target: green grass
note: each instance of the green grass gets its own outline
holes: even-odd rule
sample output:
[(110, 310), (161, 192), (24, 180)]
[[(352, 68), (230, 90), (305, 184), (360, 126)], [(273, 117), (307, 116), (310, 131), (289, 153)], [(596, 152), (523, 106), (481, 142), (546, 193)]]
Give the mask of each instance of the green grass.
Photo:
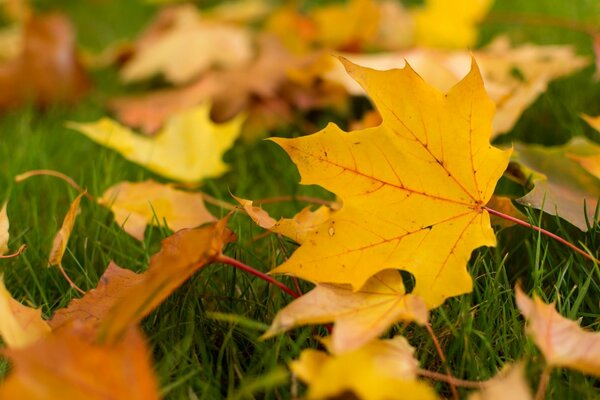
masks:
[[(152, 348), (155, 366), (166, 399), (264, 398), (269, 399), (290, 398), (291, 377), (285, 364), (298, 356), (303, 348), (318, 346), (313, 337), (325, 331), (315, 326), (299, 329), (265, 342), (257, 340), (278, 310), (291, 299), (266, 283), (223, 265), (211, 265), (194, 276), (142, 323)], [(25, 242), (29, 247), (22, 256), (0, 263), (7, 285), (16, 298), (42, 309), (46, 317), (77, 296), (57, 270), (46, 267), (52, 239), (76, 193), (64, 183), (52, 177), (36, 177), (16, 185), (12, 177), (30, 169), (54, 169), (68, 174), (95, 195), (121, 180), (162, 179), (63, 127), (66, 120), (87, 121), (105, 114), (101, 103), (112, 95), (130, 90), (119, 85), (114, 70), (95, 72), (95, 90), (89, 98), (75, 107), (56, 107), (42, 112), (29, 108), (13, 111), (0, 117), (0, 201), (9, 200), (12, 250)], [(529, 360), (528, 372), (534, 385), (543, 367), (541, 355), (524, 334), (524, 323), (515, 305), (513, 288), (517, 281), (549, 301), (555, 301), (561, 314), (582, 321), (589, 329), (600, 330), (600, 272), (574, 253), (531, 230), (515, 227), (498, 231), (498, 247), (476, 250), (468, 267), (475, 281), (473, 293), (451, 299), (432, 313), (432, 325), (444, 347), (452, 372), (461, 379), (482, 380), (493, 376), (503, 365), (522, 359)], [(106, 209), (85, 200), (63, 263), (68, 273), (83, 289), (93, 288), (110, 260), (135, 271), (143, 271), (168, 231), (160, 227), (150, 227), (143, 243), (138, 242), (123, 232)], [(523, 116), (513, 131), (499, 138), (500, 144), (515, 140), (548, 144), (563, 143), (574, 135), (584, 135), (600, 141), (600, 136), (579, 120), (578, 113), (600, 114), (600, 86), (592, 81), (592, 66), (581, 72), (554, 83)], [(224, 156), (232, 169), (221, 178), (205, 181), (201, 189), (212, 196), (231, 201), (229, 193), (252, 199), (294, 194), (332, 196), (317, 187), (298, 186), (299, 175), (288, 157), (273, 143), (260, 141), (251, 144), (239, 143)], [(61, 2), (76, 23), (83, 46), (97, 50), (120, 38), (134, 36), (152, 16), (153, 8), (136, 2), (69, 2)], [(239, 239), (227, 247), (226, 254), (266, 272), (294, 252), (295, 244), (272, 235), (253, 242), (261, 231), (242, 215), (235, 215), (229, 224)], [(525, 12), (554, 15), (579, 21), (600, 23), (600, 2), (592, 0), (572, 2), (499, 0), (493, 12)], [(588, 39), (583, 35), (554, 28), (525, 27), (513, 24), (488, 23), (482, 27), (482, 44), (499, 32), (507, 32), (514, 40), (541, 43), (573, 43), (582, 53), (591, 55)], [(559, 368), (552, 375), (547, 398), (592, 398), (600, 394), (600, 381), (579, 373)], [(586, 234), (555, 218), (530, 209), (531, 220), (593, 250), (600, 248), (600, 229), (597, 225)], [(398, 325), (390, 333), (404, 333), (415, 347), (422, 366), (434, 371), (444, 371), (431, 341), (423, 328)], [(276, 215), (291, 215), (305, 205), (285, 202), (268, 208)], [(312, 133), (292, 127), (271, 134), (275, 136), (292, 136)], [(318, 126), (341, 116), (322, 113), (313, 118)], [(436, 390), (445, 395), (450, 394), (446, 384), (436, 383)], [(52, 2), (40, 2), (40, 7), (47, 9)], [(216, 215), (224, 215), (226, 211), (212, 208)]]

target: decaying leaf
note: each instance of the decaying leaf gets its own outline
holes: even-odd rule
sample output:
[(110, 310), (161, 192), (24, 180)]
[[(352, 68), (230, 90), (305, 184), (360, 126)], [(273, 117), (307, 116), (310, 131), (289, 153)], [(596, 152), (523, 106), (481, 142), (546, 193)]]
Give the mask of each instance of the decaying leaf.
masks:
[(509, 367), (505, 367), (499, 374), (492, 379), (483, 383), (484, 387), (476, 393), (471, 394), (468, 398), (470, 400), (505, 400), (510, 392), (510, 400), (534, 400), (525, 376), (525, 368), (523, 363), (519, 363)]
[(7, 202), (5, 202), (0, 210), (0, 257), (8, 252), (9, 230), (10, 224), (7, 213)]
[(555, 367), (565, 367), (575, 369), (591, 375), (600, 376), (600, 333), (588, 331), (581, 328), (578, 323), (563, 317), (555, 310), (554, 304), (546, 304), (535, 295), (532, 301), (517, 285), (516, 289), (516, 299), (517, 305), (528, 322), (527, 331), (543, 354), (548, 365)]
[(99, 203), (111, 209), (114, 214), (115, 220), (127, 233), (139, 240), (143, 240), (144, 234), (147, 224), (165, 224), (174, 231), (186, 228), (196, 227), (207, 222), (212, 222), (217, 219), (205, 208), (203, 194), (186, 192), (151, 180), (142, 182), (120, 182), (107, 189), (98, 200)]
[(533, 189), (526, 195), (516, 201), (522, 204), (540, 209), (552, 215), (557, 215), (584, 231), (588, 231), (588, 223), (593, 226), (596, 206), (600, 195), (600, 180), (584, 169), (576, 159), (577, 155), (582, 155), (594, 150), (594, 145), (586, 139), (581, 137), (576, 137), (566, 144), (562, 146), (549, 147), (536, 145), (515, 144), (514, 161), (520, 164), (525, 174), (532, 177)]
[(186, 182), (196, 182), (204, 178), (217, 176), (225, 172), (227, 168), (221, 159), (222, 155), (233, 143), (239, 134), (244, 117), (239, 116), (224, 124), (215, 124), (209, 117), (210, 105), (204, 104), (178, 114), (168, 120), (163, 129), (154, 137), (150, 138), (139, 135), (109, 118), (103, 118), (97, 122), (87, 123), (76, 123), (70, 122), (68, 126), (80, 132), (100, 144), (111, 148), (121, 153), (124, 157), (168, 178)]
[(83, 297), (79, 299), (73, 299), (66, 308), (59, 309), (48, 322), (50, 326), (54, 331), (76, 321), (94, 328), (105, 317), (118, 299), (128, 290), (139, 283), (143, 278), (144, 274), (137, 274), (132, 271), (122, 268), (113, 262), (111, 262), (101, 277), (96, 288), (87, 291)]
[(426, 0), (424, 7), (412, 10), (415, 23), (415, 41), (417, 45), (442, 48), (466, 48), (475, 46), (477, 38), (477, 24), (483, 20), (494, 0), (457, 0), (449, 2), (444, 0)]
[(54, 237), (52, 249), (51, 248), (49, 259), (49, 266), (60, 265), (70, 237), (76, 218), (79, 212), (79, 207), (81, 199), (87, 192), (81, 192), (72, 203), (67, 213), (64, 218), (63, 223), (60, 229)]
[(166, 9), (160, 14), (142, 37), (138, 40), (132, 57), (121, 70), (121, 78), (126, 82), (131, 82), (146, 79), (160, 73), (164, 75), (165, 79), (173, 83), (179, 84), (187, 82), (212, 67), (229, 67), (245, 63), (252, 57), (252, 45), (249, 31), (238, 26), (219, 23), (202, 18), (195, 7), (190, 4)]
[(330, 350), (336, 354), (357, 349), (383, 334), (391, 325), (400, 321), (415, 321), (420, 324), (428, 323), (428, 311), (423, 301), (416, 296), (405, 293), (402, 277), (398, 271), (389, 270), (380, 272), (371, 278), (367, 282), (359, 291), (353, 292), (349, 285), (317, 284), (316, 288), (297, 299), (279, 311), (268, 331), (262, 337), (267, 338), (295, 327), (307, 324), (321, 324), (334, 322), (335, 326), (331, 337)]
[(10, 60), (0, 66), (0, 109), (19, 106), (31, 101), (40, 106), (45, 106), (57, 102), (73, 102), (82, 97), (90, 87), (90, 82), (84, 70), (75, 53), (75, 38), (72, 27), (66, 16), (58, 13), (54, 13), (43, 16), (35, 16), (29, 19), (25, 24), (23, 33), (22, 48), (16, 58)]
[(110, 344), (98, 344), (91, 342), (89, 331), (78, 329), (65, 329), (39, 340), (26, 348), (5, 350), (4, 353), (13, 364), (9, 376), (0, 384), (0, 399), (29, 400), (159, 400), (158, 386), (150, 362), (150, 352), (143, 338), (136, 328), (130, 328), (119, 342)]
[(125, 332), (129, 326), (137, 323), (157, 306), (193, 274), (204, 266), (214, 261), (227, 243), (233, 240), (233, 233), (226, 228), (226, 218), (215, 223), (195, 229), (187, 229), (179, 231), (162, 241), (161, 250), (151, 257), (149, 269), (144, 274), (141, 280), (123, 293), (119, 299), (115, 301), (113, 306), (101, 323), (99, 329), (99, 340), (110, 342), (118, 339)]
[(286, 218), (282, 218), (278, 221), (271, 217), (266, 211), (259, 207), (254, 206), (252, 201), (240, 198), (233, 196), (242, 206), (244, 210), (257, 225), (272, 232), (281, 234), (299, 243), (303, 243), (309, 234), (330, 217), (332, 211), (329, 207), (323, 206), (312, 212), (309, 207), (303, 209), (291, 219)]
[(402, 336), (397, 336), (392, 339), (372, 341), (359, 349), (339, 355), (330, 355), (324, 352), (311, 349), (303, 350), (298, 361), (294, 361), (289, 365), (293, 372), (303, 381), (309, 385), (308, 399), (320, 399), (331, 398), (351, 392), (363, 400), (416, 399), (424, 400), (437, 398), (433, 389), (423, 382), (416, 380), (416, 373), (418, 366), (418, 361), (413, 357), (414, 349)]
[(25, 348), (50, 333), (50, 328), (46, 322), (42, 319), (41, 310), (28, 307), (15, 300), (8, 291), (4, 283), (4, 279), (0, 275), (0, 335), (4, 343), (10, 348)]
[(332, 124), (316, 134), (295, 139), (273, 139), (289, 154), (300, 170), (303, 184), (319, 184), (343, 200), (343, 207), (311, 234), (287, 261), (271, 272), (290, 274), (313, 282), (348, 283), (357, 291), (372, 276), (381, 270), (393, 268), (411, 272), (416, 280), (414, 291), (431, 308), (438, 306), (447, 298), (471, 291), (473, 282), (465, 267), (473, 249), (484, 245), (493, 246), (497, 242), (486, 211), (482, 208), (490, 199), (497, 181), (507, 167), (510, 151), (498, 150), (489, 144), (494, 106), (486, 94), (478, 68), (474, 61), (470, 73), (445, 95), (426, 83), (408, 66), (401, 70), (377, 71), (355, 65), (343, 60), (348, 73), (364, 87), (382, 115), (383, 123), (378, 127), (347, 133)]
[[(512, 47), (507, 37), (501, 36), (486, 47), (472, 52), (481, 70), (487, 92), (496, 105), (496, 113), (493, 124), (494, 136), (512, 129), (524, 110), (535, 101), (538, 96), (545, 91), (550, 81), (572, 73), (588, 64), (589, 60), (585, 57), (576, 55), (574, 48), (570, 46), (541, 46), (530, 44), (524, 44)], [(444, 92), (448, 90), (468, 72), (472, 53), (465, 51), (457, 51), (447, 52), (424, 48), (417, 48), (401, 52), (357, 55), (345, 54), (352, 62), (380, 70), (403, 67), (407, 61), (425, 80)], [(364, 95), (364, 90), (347, 76), (342, 66), (338, 62), (330, 71), (325, 74), (325, 78), (343, 85), (352, 95)]]

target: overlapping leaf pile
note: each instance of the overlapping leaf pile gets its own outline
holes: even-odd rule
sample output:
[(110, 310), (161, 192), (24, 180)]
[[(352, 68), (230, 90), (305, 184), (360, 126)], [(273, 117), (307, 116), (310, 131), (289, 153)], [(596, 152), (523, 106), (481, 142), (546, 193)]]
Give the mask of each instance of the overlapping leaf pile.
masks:
[[(203, 11), (189, 4), (161, 8), (145, 30), (130, 44), (85, 59), (89, 68), (117, 67), (120, 82), (133, 92), (141, 81), (152, 91), (110, 99), (104, 106), (115, 118), (104, 117), (96, 122), (66, 122), (69, 127), (165, 179), (164, 183), (151, 180), (114, 182), (96, 197), (62, 173), (44, 170), (30, 171), (14, 178), (18, 182), (43, 174), (62, 178), (78, 191), (64, 217), (47, 259), (81, 295), (47, 318), (21, 298), (17, 300), (0, 279), (0, 335), (6, 347), (2, 354), (12, 365), (0, 387), (0, 399), (157, 399), (162, 396), (152, 366), (152, 354), (138, 324), (195, 273), (213, 263), (224, 263), (250, 273), (298, 298), (278, 311), (262, 338), (266, 341), (302, 325), (325, 325), (330, 335), (317, 338), (323, 349), (305, 348), (296, 361), (284, 354), (294, 375), (307, 385), (306, 398), (317, 399), (351, 395), (366, 399), (434, 399), (446, 395), (459, 396), (456, 385), (470, 386), (469, 399), (501, 399), (509, 390), (518, 399), (533, 399), (524, 364), (539, 364), (536, 359), (509, 360), (497, 377), (481, 383), (456, 380), (448, 363), (444, 372), (419, 363), (421, 348), (409, 330), (430, 332), (445, 365), (444, 355), (429, 320), (448, 299), (473, 291), (474, 279), (468, 267), (474, 250), (497, 243), (490, 216), (551, 234), (527, 221), (522, 204), (558, 216), (582, 231), (597, 229), (600, 188), (600, 146), (579, 136), (556, 148), (519, 143), (501, 148), (490, 142), (500, 134), (511, 131), (523, 112), (556, 79), (581, 69), (590, 62), (569, 46), (512, 45), (507, 37), (498, 37), (484, 47), (469, 51), (477, 42), (477, 28), (493, 4), (490, 0), (426, 1), (422, 6), (406, 7), (395, 1), (354, 0), (344, 3), (303, 9), (292, 3), (275, 8), (261, 1), (222, 5)], [(32, 101), (37, 106), (76, 101), (90, 89), (89, 78), (75, 49), (73, 32), (64, 15), (38, 15), (25, 2), (13, 1), (4, 8), (14, 25), (0, 39), (0, 109), (11, 109)], [(302, 185), (317, 185), (337, 195), (336, 201), (309, 199), (322, 205), (314, 210), (309, 207), (292, 216), (275, 219), (253, 201), (233, 196), (238, 206), (198, 191), (194, 185), (208, 178), (218, 178), (229, 169), (222, 156), (242, 136), (247, 140), (274, 135), (276, 128), (291, 125), (312, 132), (315, 122), (307, 116), (314, 111), (344, 115), (347, 125), (360, 127), (349, 133), (333, 123), (314, 134), (295, 138), (272, 137), (299, 169)], [(71, 235), (78, 235), (75, 222), (80, 209), (110, 209), (113, 223), (145, 246), (149, 224), (169, 231), (144, 272), (136, 273), (111, 261), (94, 289), (82, 290), (62, 266)], [(517, 286), (515, 303), (527, 322), (526, 330), (546, 361), (535, 398), (543, 398), (552, 368), (569, 368), (600, 377), (600, 333), (585, 330), (536, 297), (532, 300)], [(236, 237), (227, 225), (232, 212), (246, 215), (261, 229), (299, 245), (290, 257), (266, 256), (273, 268), (268, 275), (224, 254)], [(25, 245), (8, 255), (20, 238), (10, 240), (6, 203), (0, 212), (0, 259), (20, 257)], [(503, 175), (525, 194), (513, 202), (496, 188)], [(374, 107), (364, 115), (352, 115), (351, 96), (366, 96)], [(597, 268), (597, 251), (576, 249), (593, 268)], [(425, 378), (448, 382), (450, 392), (440, 393)], [(294, 277), (295, 290), (276, 280), (283, 275)], [(222, 219), (206, 202), (231, 212)], [(592, 127), (600, 129), (598, 118), (583, 116)]]

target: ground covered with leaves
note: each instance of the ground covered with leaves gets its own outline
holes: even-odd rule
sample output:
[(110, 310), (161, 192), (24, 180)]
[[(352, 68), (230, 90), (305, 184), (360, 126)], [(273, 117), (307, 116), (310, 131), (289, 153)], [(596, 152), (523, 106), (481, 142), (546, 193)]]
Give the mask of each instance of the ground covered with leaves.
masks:
[(240, 398), (489, 399), (597, 398), (600, 394), (600, 271), (598, 267), (600, 174), (600, 3), (596, 1), (399, 1), (299, 2), (235, 1), (215, 4), (141, 1), (35, 2), (3, 0), (0, 41), (0, 201), (5, 205), (0, 213), (0, 335), (3, 341), (1, 399), (195, 399)]

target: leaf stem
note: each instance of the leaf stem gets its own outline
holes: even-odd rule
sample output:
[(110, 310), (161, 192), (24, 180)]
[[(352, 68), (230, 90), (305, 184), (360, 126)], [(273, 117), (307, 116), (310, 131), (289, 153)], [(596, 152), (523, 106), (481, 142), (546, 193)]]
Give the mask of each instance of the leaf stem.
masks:
[(549, 382), (550, 376), (552, 369), (552, 367), (548, 366), (546, 366), (540, 378), (540, 381), (536, 392), (535, 399), (536, 400), (543, 400), (545, 397), (547, 386)]
[(315, 204), (328, 206), (332, 206), (333, 202), (326, 200), (309, 196), (302, 195), (296, 196), (290, 195), (285, 196), (281, 196), (269, 198), (254, 200), (252, 204), (258, 205), (274, 203), (293, 201), (298, 201), (302, 202)]
[(446, 381), (450, 386), (453, 396), (454, 400), (459, 400), (460, 398), (458, 392), (456, 388), (456, 380), (453, 376), (448, 365), (447, 364), (447, 360), (444, 353), (442, 348), (429, 322), (425, 324), (427, 331), (432, 339), (437, 351), (439, 357), (444, 365), (446, 372)]
[(16, 252), (12, 254), (2, 255), (0, 255), (0, 259), (7, 259), (16, 257), (23, 253), (27, 246), (26, 244), (22, 244)]
[(230, 265), (241, 270), (251, 274), (267, 282), (276, 286), (286, 293), (295, 298), (301, 297), (300, 295), (288, 287), (284, 284), (276, 280), (270, 276), (247, 265), (235, 259), (222, 254), (221, 254), (215, 258), (215, 262), (218, 262)]
[(484, 206), (482, 208), (490, 213), (499, 217), (510, 221), (516, 224), (532, 229), (541, 233), (557, 241), (590, 260), (596, 264), (600, 264), (600, 261), (588, 253), (574, 245), (569, 242), (561, 237), (553, 233), (542, 228), (514, 217)]
[[(19, 183), (34, 176), (51, 176), (56, 177), (64, 181), (72, 187), (79, 192), (84, 192), (84, 189), (79, 185), (69, 176), (58, 171), (45, 169), (41, 169), (39, 170), (31, 170), (15, 176), (15, 182)], [(90, 194), (86, 192), (85, 196), (90, 200), (95, 201), (94, 197)]]
[(201, 192), (201, 194), (205, 202), (222, 208), (228, 210), (233, 210), (239, 207), (237, 206), (209, 195), (205, 193)]
[(84, 295), (87, 293), (84, 291), (75, 284), (70, 278), (64, 269), (62, 265), (62, 263), (60, 263), (57, 265), (62, 274), (72, 288), (79, 292), (80, 292), (80, 294)]
[(448, 383), (452, 383), (458, 387), (471, 388), (481, 388), (485, 386), (484, 382), (473, 381), (458, 379), (454, 377), (449, 377), (448, 375), (423, 369), (418, 369), (417, 373), (422, 376), (431, 379)]

